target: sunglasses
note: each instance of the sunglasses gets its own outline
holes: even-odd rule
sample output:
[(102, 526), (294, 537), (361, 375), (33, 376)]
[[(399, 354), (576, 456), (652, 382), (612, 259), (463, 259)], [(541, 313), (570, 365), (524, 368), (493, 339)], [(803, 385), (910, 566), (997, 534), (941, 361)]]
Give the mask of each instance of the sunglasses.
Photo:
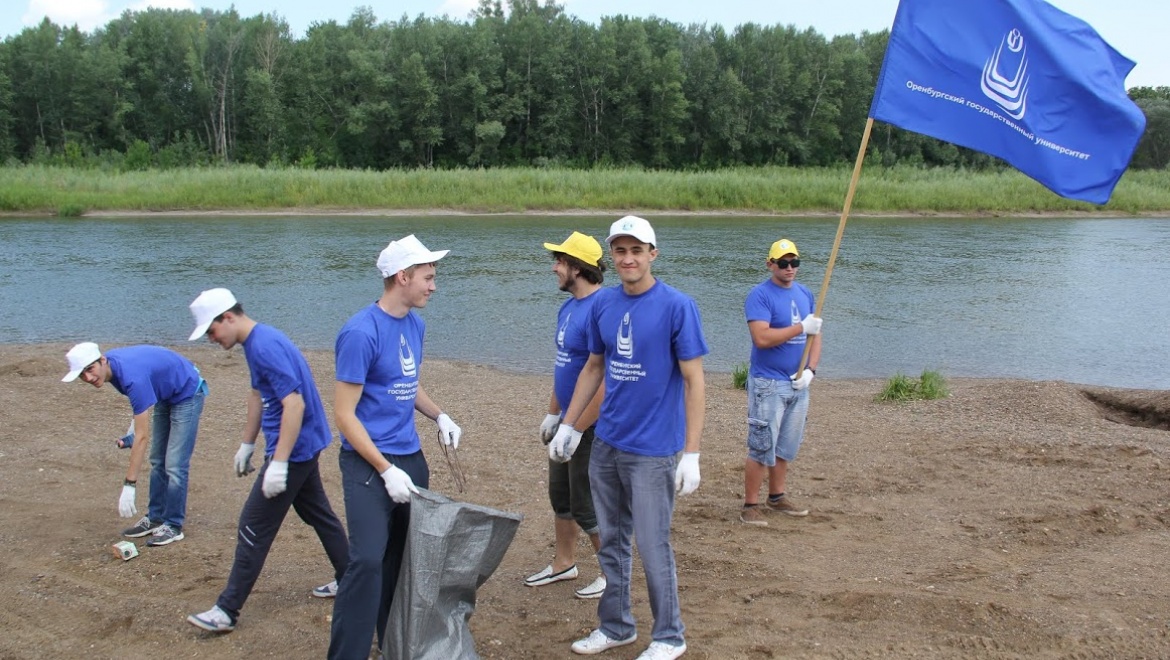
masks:
[(785, 269), (791, 266), (795, 268), (800, 266), (801, 262), (799, 258), (791, 259), (792, 260), (780, 258), (782, 259), (773, 259), (772, 262), (780, 269)]

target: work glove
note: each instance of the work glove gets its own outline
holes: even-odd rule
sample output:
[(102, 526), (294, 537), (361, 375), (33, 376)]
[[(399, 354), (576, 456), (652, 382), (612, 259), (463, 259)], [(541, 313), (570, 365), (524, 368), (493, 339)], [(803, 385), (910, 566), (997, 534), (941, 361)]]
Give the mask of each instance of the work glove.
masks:
[(234, 466), (238, 477), (244, 477), (255, 469), (251, 464), (251, 459), (255, 447), (254, 443), (241, 443), (234, 459)]
[(119, 515), (124, 518), (134, 517), (137, 513), (135, 501), (136, 497), (136, 487), (133, 485), (123, 485), (118, 505)]
[(699, 452), (684, 452), (676, 468), (675, 479), (676, 493), (681, 496), (686, 496), (693, 492), (698, 488), (700, 481)]
[(417, 494), (419, 491), (408, 474), (392, 464), (388, 469), (380, 474), (385, 483), (385, 487), (388, 494), (393, 501), (397, 503), (408, 503), (410, 500), (411, 492)]
[(548, 445), (555, 435), (558, 429), (560, 421), (559, 415), (553, 414), (547, 414), (540, 426), (540, 437), (544, 444)]
[(819, 334), (824, 320), (812, 314), (810, 314), (801, 321), (804, 333), (811, 336)]
[(805, 368), (800, 375), (792, 377), (792, 386), (794, 390), (801, 390), (809, 387), (814, 377), (812, 370)]
[(116, 446), (119, 448), (131, 448), (135, 438), (133, 419), (125, 435), (124, 435), (116, 441)]
[(276, 461), (274, 460), (269, 462), (268, 466), (264, 473), (262, 487), (262, 493), (266, 498), (271, 499), (286, 491), (287, 487), (288, 461)]
[(458, 447), (462, 431), (445, 412), (437, 417), (437, 422), (442, 443), (455, 449), (459, 448)]
[(555, 435), (552, 439), (549, 445), (549, 455), (550, 459), (556, 462), (565, 463), (569, 461), (579, 444), (583, 434), (567, 424), (561, 423)]

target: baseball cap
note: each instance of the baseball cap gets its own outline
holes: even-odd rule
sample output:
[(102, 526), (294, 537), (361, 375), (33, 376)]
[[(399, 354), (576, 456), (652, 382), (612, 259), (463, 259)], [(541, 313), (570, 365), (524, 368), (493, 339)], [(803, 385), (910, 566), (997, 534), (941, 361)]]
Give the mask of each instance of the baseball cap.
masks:
[(196, 327), (188, 341), (193, 341), (205, 335), (209, 327), (216, 317), (232, 308), (237, 304), (237, 300), (227, 288), (213, 288), (202, 292), (189, 306), (196, 323)]
[(449, 250), (433, 251), (429, 250), (412, 234), (399, 240), (390, 242), (380, 254), (377, 261), (377, 267), (384, 278), (390, 277), (401, 271), (414, 265), (434, 263), (449, 253)]
[(657, 245), (655, 233), (649, 222), (641, 217), (629, 215), (614, 222), (611, 226), (606, 242), (610, 243), (619, 236), (630, 236), (643, 243)]
[(76, 380), (83, 370), (102, 356), (98, 344), (91, 342), (84, 342), (75, 345), (66, 353), (66, 358), (70, 371), (62, 378), (62, 382), (70, 382)]
[(768, 260), (778, 259), (787, 254), (791, 254), (795, 256), (799, 257), (799, 253), (794, 243), (787, 239), (781, 239), (772, 244), (768, 254)]
[(599, 243), (593, 237), (574, 231), (562, 244), (543, 243), (544, 248), (551, 251), (564, 253), (592, 266), (598, 266), (603, 253)]

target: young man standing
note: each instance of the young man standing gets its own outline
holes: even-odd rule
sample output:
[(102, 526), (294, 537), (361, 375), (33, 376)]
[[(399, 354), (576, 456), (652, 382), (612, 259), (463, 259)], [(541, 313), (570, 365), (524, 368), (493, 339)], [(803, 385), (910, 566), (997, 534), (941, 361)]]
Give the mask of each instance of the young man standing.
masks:
[(147, 515), (121, 534), (129, 538), (151, 537), (146, 546), (161, 546), (182, 540), (186, 509), (189, 469), (207, 389), (206, 384), (190, 361), (171, 350), (156, 346), (142, 345), (111, 349), (104, 356), (96, 343), (84, 342), (74, 346), (66, 355), (70, 370), (61, 381), (70, 383), (78, 378), (99, 389), (107, 382), (118, 392), (128, 397), (134, 417), (133, 426), (136, 441), (131, 448), (129, 463), (118, 505), (119, 515), (128, 518), (137, 514), (136, 497), (137, 476), (149, 444), (151, 472)]
[[(595, 239), (575, 231), (562, 244), (543, 243), (553, 254), (555, 272), (560, 290), (571, 294), (558, 311), (555, 340), (556, 352), (553, 388), (548, 411), (540, 428), (541, 439), (548, 444), (560, 425), (561, 414), (569, 405), (578, 376), (589, 355), (586, 330), (590, 309), (603, 280), (602, 248)], [(551, 565), (525, 579), (526, 586), (535, 587), (576, 578), (579, 572), (575, 560), (578, 527), (588, 535), (595, 551), (601, 548), (589, 481), (588, 470), (596, 422), (604, 392), (602, 387), (577, 419), (575, 426), (584, 430), (575, 452), (567, 463), (550, 459), (548, 493), (555, 517), (555, 555)], [(575, 591), (576, 597), (584, 599), (600, 598), (606, 586), (606, 578), (602, 575), (588, 585)]]
[(657, 280), (649, 271), (658, 254), (655, 232), (647, 220), (628, 215), (612, 224), (607, 240), (622, 286), (600, 290), (590, 313), (588, 334), (590, 355), (580, 375), (570, 405), (549, 448), (551, 459), (569, 461), (583, 434), (574, 427), (604, 381), (605, 389), (590, 464), (590, 479), (601, 537), (599, 560), (608, 583), (598, 605), (599, 627), (570, 647), (575, 653), (590, 655), (635, 642), (637, 635), (631, 608), (630, 586), (633, 557), (631, 538), (636, 538), (643, 564), (653, 617), (652, 642), (638, 660), (672, 660), (686, 652), (677, 587), (677, 574), (669, 530), (676, 496), (692, 493), (700, 484), (699, 451), (705, 415), (705, 389), (702, 358), (708, 351), (697, 306), (692, 298)]
[[(823, 321), (814, 315), (815, 300), (811, 290), (795, 281), (800, 261), (796, 246), (791, 240), (781, 239), (771, 245), (767, 262), (771, 277), (753, 288), (745, 300), (745, 314), (753, 345), (748, 380), (748, 437), (745, 464), (745, 500), (740, 516), (742, 523), (764, 527), (768, 524), (759, 505), (759, 491), (766, 472), (769, 480), (769, 496), (763, 509), (793, 516), (807, 516), (808, 510), (795, 504), (786, 495), (786, 476), (789, 462), (794, 460), (802, 442), (809, 401), (809, 390), (821, 352), (820, 330)], [(807, 366), (797, 374), (807, 341), (811, 341)]]
[(363, 660), (369, 656), (373, 636), (381, 647), (407, 538), (411, 494), (429, 485), (429, 470), (414, 423), (414, 410), (437, 422), (441, 442), (457, 449), (462, 431), (427, 394), (418, 380), (423, 359), (425, 324), (414, 309), (424, 308), (435, 289), (436, 264), (448, 251), (429, 251), (413, 234), (387, 245), (376, 262), (384, 282), (380, 299), (358, 312), (343, 326), (336, 341), (335, 421), (343, 437), (339, 460), (342, 477), (350, 545), (350, 560), (335, 601), (328, 658), (339, 660)]
[(252, 471), (251, 459), (257, 437), (262, 430), (265, 438), (265, 460), (241, 512), (238, 525), (235, 557), (227, 584), (214, 607), (205, 612), (188, 616), (188, 622), (210, 632), (229, 632), (234, 630), (241, 610), (261, 572), (273, 542), (291, 506), (305, 523), (315, 530), (333, 566), (335, 581), (313, 590), (313, 596), (332, 597), (347, 566), (348, 548), (345, 530), (330, 505), (320, 477), (318, 455), (332, 442), (332, 432), (310, 368), (302, 354), (287, 336), (273, 327), (252, 321), (228, 289), (218, 288), (202, 292), (190, 306), (197, 325), (189, 340), (205, 337), (227, 350), (241, 344), (252, 377), (244, 436), (233, 463), (239, 478)]

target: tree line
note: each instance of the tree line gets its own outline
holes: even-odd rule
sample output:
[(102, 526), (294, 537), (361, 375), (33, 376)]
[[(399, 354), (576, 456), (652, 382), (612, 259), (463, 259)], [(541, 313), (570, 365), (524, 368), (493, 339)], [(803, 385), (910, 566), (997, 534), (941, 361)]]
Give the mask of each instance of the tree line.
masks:
[[(631, 166), (679, 170), (762, 165), (825, 166), (853, 163), (889, 36), (887, 31), (827, 38), (811, 29), (746, 23), (729, 30), (717, 25), (682, 25), (658, 18), (605, 17), (597, 25), (577, 19), (549, 0), (483, 0), (467, 20), (422, 17), (380, 22), (368, 7), (357, 9), (346, 23), (315, 22), (302, 38), (293, 38), (287, 23), (276, 15), (241, 16), (235, 11), (148, 9), (128, 12), (91, 33), (45, 21), (0, 42), (0, 164), (45, 163), (137, 169), (231, 163), (284, 166), (353, 168), (547, 166), (578, 167)], [(866, 162), (957, 167), (998, 167), (994, 158), (887, 125), (876, 125)], [(1170, 162), (1170, 87), (1131, 89), (1150, 121), (1133, 166), (1162, 169)]]

